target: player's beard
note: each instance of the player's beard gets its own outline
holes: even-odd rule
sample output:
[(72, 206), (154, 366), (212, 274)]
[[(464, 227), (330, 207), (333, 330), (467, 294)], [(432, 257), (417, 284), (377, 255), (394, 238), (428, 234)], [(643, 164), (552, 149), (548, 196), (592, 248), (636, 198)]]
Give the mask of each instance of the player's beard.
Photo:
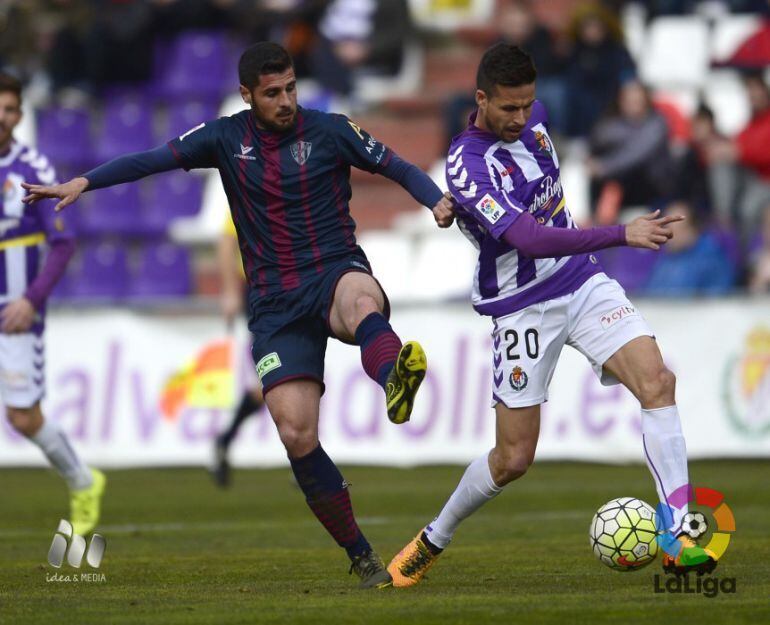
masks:
[(252, 111), (259, 126), (267, 130), (278, 133), (285, 133), (291, 131), (296, 124), (297, 114), (296, 107), (293, 111), (289, 110), (285, 112), (291, 112), (291, 117), (285, 123), (277, 123), (272, 120), (266, 119), (262, 116), (256, 107), (252, 106)]

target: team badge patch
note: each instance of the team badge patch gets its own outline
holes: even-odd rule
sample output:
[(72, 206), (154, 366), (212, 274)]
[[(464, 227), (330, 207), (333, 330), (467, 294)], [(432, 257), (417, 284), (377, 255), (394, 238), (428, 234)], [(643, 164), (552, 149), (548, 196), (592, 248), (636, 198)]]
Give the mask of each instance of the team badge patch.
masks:
[(486, 220), (493, 224), (494, 224), (504, 215), (505, 211), (501, 205), (489, 194), (485, 194), (480, 201), (476, 203), (475, 208), (479, 210)]
[(278, 368), (282, 365), (280, 358), (276, 352), (269, 353), (260, 359), (256, 366), (257, 373), (261, 381), (265, 375)]
[(528, 377), (526, 373), (517, 365), (512, 371), (509, 377), (510, 384), (515, 391), (520, 391), (526, 388), (528, 381)]
[(536, 141), (540, 150), (547, 153), (549, 156), (553, 156), (553, 146), (548, 135), (538, 130), (534, 131)]
[(312, 148), (312, 142), (299, 141), (291, 146), (290, 149), (292, 156), (297, 163), (301, 166), (305, 164), (309, 158)]

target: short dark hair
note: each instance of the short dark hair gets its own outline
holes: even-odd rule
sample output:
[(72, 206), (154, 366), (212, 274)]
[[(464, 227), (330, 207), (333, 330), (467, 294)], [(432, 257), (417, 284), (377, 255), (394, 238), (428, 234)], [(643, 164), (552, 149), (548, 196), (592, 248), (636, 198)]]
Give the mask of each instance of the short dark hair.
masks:
[(496, 85), (515, 87), (534, 83), (536, 79), (536, 70), (532, 58), (518, 46), (502, 43), (498, 43), (487, 50), (482, 57), (477, 74), (477, 89), (484, 91), (487, 95), (491, 95)]
[(12, 75), (2, 72), (0, 72), (0, 93), (6, 92), (10, 92), (15, 94), (19, 100), (19, 104), (21, 104), (22, 98), (22, 85), (20, 81)]
[(241, 84), (249, 89), (253, 89), (260, 83), (260, 75), (280, 73), (293, 67), (293, 61), (287, 51), (278, 44), (270, 42), (259, 42), (246, 49), (240, 57), (238, 68), (239, 80)]

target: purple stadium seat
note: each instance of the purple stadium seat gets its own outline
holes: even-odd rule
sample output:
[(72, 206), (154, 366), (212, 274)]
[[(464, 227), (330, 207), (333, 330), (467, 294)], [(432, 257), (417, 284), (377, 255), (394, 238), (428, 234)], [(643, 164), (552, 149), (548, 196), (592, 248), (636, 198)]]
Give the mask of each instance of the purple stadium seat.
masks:
[(203, 188), (203, 177), (181, 171), (175, 171), (156, 176), (150, 181), (151, 185), (147, 197), (152, 198), (151, 202), (146, 202), (141, 213), (139, 229), (143, 235), (155, 235), (165, 233), (171, 221), (179, 217), (185, 217), (197, 215), (201, 207)]
[(190, 295), (192, 283), (190, 254), (186, 248), (169, 243), (150, 244), (141, 251), (137, 270), (134, 274), (130, 286), (129, 293), (132, 298), (141, 299), (176, 297), (184, 297)]
[(96, 236), (107, 234), (132, 235), (141, 232), (140, 223), (142, 211), (142, 183), (135, 182), (84, 193), (79, 201), (78, 222), (78, 232), (85, 235)]
[(95, 154), (100, 162), (110, 159), (125, 153), (148, 150), (154, 146), (152, 111), (149, 100), (143, 95), (136, 92), (123, 92), (108, 96), (105, 101), (104, 118), (96, 144)]
[(37, 110), (37, 129), (38, 145), (40, 152), (49, 157), (55, 166), (60, 170), (63, 166), (80, 167), (87, 164), (91, 164), (93, 160), (90, 131), (90, 117), (88, 111), (79, 109), (50, 108)]
[(608, 276), (617, 280), (626, 291), (633, 292), (642, 289), (646, 284), (652, 270), (655, 258), (655, 251), (628, 247), (617, 247), (598, 251), (596, 255)]
[[(216, 31), (187, 31), (179, 35), (169, 46), (166, 58), (157, 59), (155, 84), (152, 90), (159, 95), (169, 98), (177, 96), (203, 96), (211, 98), (220, 97), (226, 89), (233, 89), (238, 82), (233, 82), (234, 67), (228, 67), (228, 43), (224, 33)], [(158, 54), (164, 54), (164, 46), (155, 49)]]
[(74, 299), (121, 299), (127, 294), (129, 280), (129, 273), (125, 249), (112, 243), (104, 242), (85, 246), (76, 262), (76, 270), (70, 275), (69, 295)]
[(168, 108), (168, 120), (160, 136), (156, 137), (156, 143), (160, 144), (182, 134), (201, 123), (217, 118), (218, 110), (218, 103), (210, 100), (194, 100), (171, 103)]

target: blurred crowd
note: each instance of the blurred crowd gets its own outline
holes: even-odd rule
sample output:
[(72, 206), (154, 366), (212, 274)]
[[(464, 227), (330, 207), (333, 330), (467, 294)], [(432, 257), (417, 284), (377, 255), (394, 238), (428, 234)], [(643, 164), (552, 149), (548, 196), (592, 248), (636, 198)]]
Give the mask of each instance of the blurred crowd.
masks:
[[(670, 296), (727, 294), (742, 286), (756, 293), (770, 292), (770, 119), (770, 96), (765, 69), (770, 63), (770, 17), (766, 0), (732, 0), (714, 3), (691, 0), (649, 0), (642, 2), (564, 0), (559, 4), (569, 17), (548, 21), (546, 4), (528, 0), (498, 0), (492, 21), (484, 30), (485, 45), (501, 40), (521, 46), (533, 55), (538, 71), (537, 95), (549, 111), (552, 133), (560, 148), (580, 155), (590, 191), (591, 220), (597, 224), (615, 223), (643, 211), (659, 210), (687, 215), (687, 220), (677, 225), (677, 236), (654, 261), (645, 261), (650, 270), (633, 285), (638, 292)], [(223, 28), (244, 42), (267, 38), (284, 43), (296, 59), (298, 75), (311, 77), (331, 93), (350, 97), (360, 71), (395, 76), (403, 63), (406, 42), (413, 33), (408, 0), (0, 0), (0, 66), (32, 82), (44, 76), (50, 97), (88, 99), (109, 83), (150, 81), (157, 64), (159, 44), (187, 30)], [(722, 65), (739, 73), (752, 111), (746, 127), (732, 137), (720, 134), (713, 111), (702, 101), (691, 115), (661, 98), (642, 81), (627, 44), (620, 16), (629, 3), (639, 5), (650, 20), (660, 16), (686, 14), (719, 4), (726, 11), (747, 11), (766, 16), (757, 30)], [(472, 92), (442, 95), (446, 141), (463, 128), (474, 102)], [(606, 262), (619, 264), (621, 272), (640, 259), (608, 254)]]
[(53, 94), (75, 97), (93, 95), (103, 86), (115, 83), (140, 82), (151, 79), (159, 45), (183, 31), (225, 29), (244, 42), (269, 39), (283, 42), (296, 59), (299, 76), (313, 77), (332, 92), (348, 96), (352, 89), (352, 74), (359, 69), (394, 74), (400, 67), (405, 38), (409, 34), (407, 0), (0, 0), (0, 66), (25, 79), (46, 76)]

